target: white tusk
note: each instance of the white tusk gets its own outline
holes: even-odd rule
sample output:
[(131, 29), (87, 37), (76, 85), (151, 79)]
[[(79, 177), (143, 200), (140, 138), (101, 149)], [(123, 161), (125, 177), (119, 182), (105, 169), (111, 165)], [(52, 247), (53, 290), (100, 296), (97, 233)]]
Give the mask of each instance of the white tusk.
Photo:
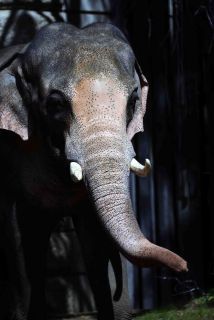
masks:
[(75, 162), (71, 162), (70, 165), (70, 174), (71, 178), (74, 182), (78, 182), (81, 181), (83, 177), (82, 173), (82, 169), (80, 165), (79, 164)]
[(130, 165), (130, 169), (137, 175), (143, 177), (147, 176), (150, 173), (151, 169), (151, 164), (149, 159), (145, 159), (145, 166), (144, 166), (137, 161), (137, 160), (133, 158)]

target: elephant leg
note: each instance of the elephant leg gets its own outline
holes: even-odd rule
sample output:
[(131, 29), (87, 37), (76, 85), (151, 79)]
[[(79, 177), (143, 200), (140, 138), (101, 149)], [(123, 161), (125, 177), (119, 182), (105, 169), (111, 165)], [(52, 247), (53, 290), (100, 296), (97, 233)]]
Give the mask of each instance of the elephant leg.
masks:
[(50, 216), (48, 216), (46, 212), (35, 212), (32, 210), (28, 212), (21, 212), (22, 216), (20, 219), (20, 227), (22, 235), (23, 248), (26, 267), (27, 274), (29, 281), (31, 289), (30, 301), (29, 306), (28, 316), (27, 320), (47, 320), (46, 307), (45, 288), (46, 268), (47, 252), (50, 235), (52, 228), (52, 221)]
[[(116, 320), (129, 320), (133, 319), (131, 311), (129, 298), (128, 293), (128, 289), (126, 268), (126, 264), (125, 257), (124, 259), (116, 249), (113, 253), (107, 248), (101, 251), (99, 247), (90, 250), (87, 242), (87, 248), (83, 251), (84, 256), (89, 279), (94, 296), (98, 312), (98, 320), (105, 320), (109, 319)], [(96, 237), (96, 241), (102, 243), (102, 237)], [(92, 258), (88, 258), (88, 252), (84, 252), (87, 250), (92, 254)], [(95, 241), (93, 245), (95, 245)]]
[(75, 229), (77, 233), (80, 242), (83, 258), (84, 260), (88, 278), (93, 293), (96, 306), (98, 313), (98, 320), (109, 320), (114, 319), (113, 307), (111, 295), (111, 291), (109, 283), (108, 274), (108, 257), (104, 254), (105, 250), (100, 240), (99, 230), (97, 230), (91, 220), (84, 216), (80, 215), (76, 215), (73, 219)]
[[(127, 283), (125, 271), (125, 265), (116, 249), (112, 249), (113, 244), (103, 232), (94, 214), (94, 212), (87, 209), (86, 213), (81, 215), (74, 215), (74, 225), (79, 238), (90, 284), (93, 292), (98, 314), (98, 320), (127, 320), (132, 319), (129, 304)], [(111, 272), (109, 273), (110, 260), (113, 267)], [(111, 284), (115, 282), (117, 283), (116, 287)], [(117, 286), (116, 294), (114, 293)]]
[(29, 305), (28, 320), (34, 320), (38, 319), (42, 320), (46, 320), (46, 313), (45, 290), (45, 283), (46, 261), (47, 245), (48, 241), (48, 237), (43, 235), (39, 234), (40, 239), (37, 239), (38, 235), (38, 230), (32, 238), (28, 236), (24, 241), (25, 242), (24, 247), (24, 252), (26, 267), (31, 289), (30, 301)]
[(127, 265), (126, 260), (116, 249), (111, 247), (109, 250), (110, 252), (109, 274), (109, 279), (111, 288), (113, 308), (114, 312), (115, 319), (124, 319), (129, 320), (133, 319), (130, 305), (130, 301), (128, 291)]
[(26, 252), (27, 259), (26, 264), (27, 262), (27, 267), (31, 288), (30, 305), (29, 307), (28, 320), (35, 320), (37, 319), (46, 320), (47, 317), (46, 312), (45, 286), (46, 257), (47, 247), (46, 243), (48, 242), (47, 238), (42, 237), (40, 241), (34, 246), (31, 241), (32, 247), (32, 252)]
[(20, 231), (18, 226), (16, 212), (16, 205), (10, 202), (6, 203), (6, 196), (3, 203), (1, 200), (1, 213), (3, 217), (1, 225), (1, 246), (4, 254), (1, 265), (4, 270), (4, 275), (1, 282), (0, 296), (1, 295), (0, 319), (27, 320), (27, 316), (29, 305), (30, 287), (26, 272), (23, 254)]
[[(86, 261), (86, 267), (89, 281), (91, 286), (95, 301), (98, 313), (98, 320), (105, 320), (116, 319), (114, 314), (114, 310), (112, 302), (111, 292), (108, 275), (108, 262), (106, 258), (104, 259), (94, 252), (95, 254), (92, 259)], [(84, 259), (86, 254), (84, 249)]]

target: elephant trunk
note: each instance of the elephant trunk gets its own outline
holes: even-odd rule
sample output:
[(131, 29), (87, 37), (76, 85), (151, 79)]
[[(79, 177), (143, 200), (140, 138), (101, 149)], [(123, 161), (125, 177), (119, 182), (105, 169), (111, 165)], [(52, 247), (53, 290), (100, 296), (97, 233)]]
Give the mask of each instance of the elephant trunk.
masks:
[[(133, 213), (129, 192), (129, 164), (127, 163), (123, 145), (122, 138), (114, 139), (114, 144), (110, 138), (113, 133), (99, 132), (99, 138), (96, 136), (88, 141), (85, 156), (85, 174), (86, 182), (91, 193), (99, 219), (107, 232), (116, 244), (121, 252), (132, 262), (142, 267), (147, 267), (158, 264), (163, 264), (177, 271), (187, 271), (187, 266), (185, 261), (177, 255), (167, 249), (154, 245), (145, 238), (140, 229)], [(95, 141), (97, 139), (100, 141)]]

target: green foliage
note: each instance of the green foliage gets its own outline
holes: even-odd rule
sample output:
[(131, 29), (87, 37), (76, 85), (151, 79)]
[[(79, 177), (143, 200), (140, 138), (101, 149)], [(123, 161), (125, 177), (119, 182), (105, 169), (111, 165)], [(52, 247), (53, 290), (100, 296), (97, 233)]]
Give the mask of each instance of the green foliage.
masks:
[(186, 305), (185, 305), (183, 309), (177, 309), (175, 308), (167, 310), (159, 310), (151, 312), (149, 312), (144, 315), (136, 317), (136, 320), (181, 320), (179, 319), (186, 320), (214, 320), (214, 289), (207, 294), (201, 297), (193, 300)]

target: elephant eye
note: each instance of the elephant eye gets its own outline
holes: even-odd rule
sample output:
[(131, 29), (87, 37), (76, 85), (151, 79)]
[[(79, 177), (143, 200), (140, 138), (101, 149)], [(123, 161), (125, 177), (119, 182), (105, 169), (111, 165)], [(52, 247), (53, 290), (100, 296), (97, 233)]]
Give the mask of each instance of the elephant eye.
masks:
[(128, 100), (127, 111), (127, 125), (131, 120), (132, 118), (135, 110), (135, 106), (136, 102), (138, 99), (138, 97), (137, 88), (135, 88), (130, 96)]
[(69, 110), (67, 101), (65, 99), (60, 93), (54, 92), (55, 93), (51, 93), (47, 99), (46, 104), (47, 116), (52, 120), (63, 122), (66, 122), (67, 118), (69, 114)]

